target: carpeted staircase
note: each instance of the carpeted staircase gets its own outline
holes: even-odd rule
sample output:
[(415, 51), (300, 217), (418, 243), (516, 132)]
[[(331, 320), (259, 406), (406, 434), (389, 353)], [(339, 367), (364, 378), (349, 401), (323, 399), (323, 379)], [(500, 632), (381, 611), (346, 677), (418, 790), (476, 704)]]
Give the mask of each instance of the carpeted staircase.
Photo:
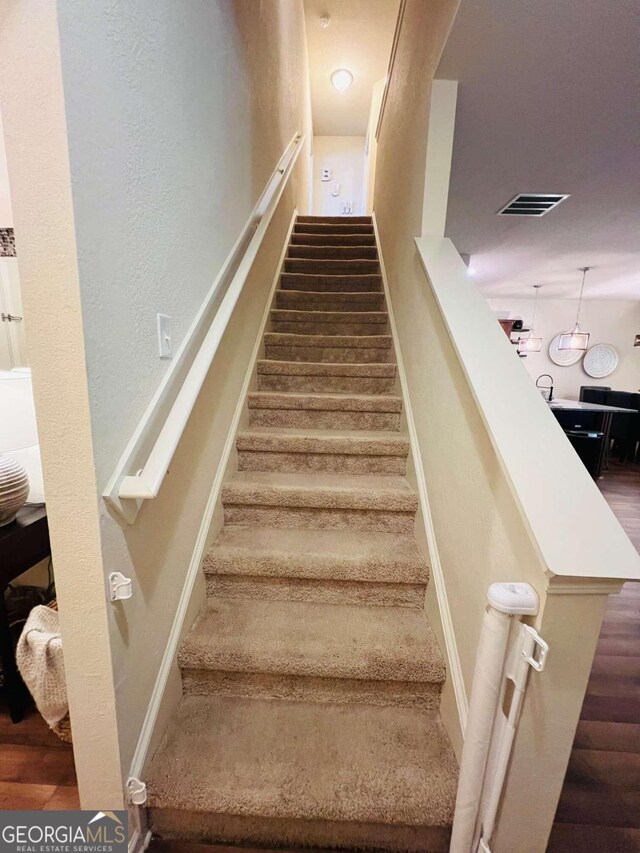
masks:
[(257, 391), (248, 394), (249, 428), (237, 435), (238, 473), (223, 488), (224, 526), (205, 560), (208, 605), (186, 637), (179, 654), (184, 696), (147, 773), (151, 827), (156, 835), (180, 840), (415, 851), (447, 851), (457, 776), (457, 765), (437, 712), (445, 665), (422, 609), (429, 570), (413, 536), (418, 499), (405, 477), (409, 441), (400, 431), (402, 406), (371, 218), (297, 218), (257, 369)]

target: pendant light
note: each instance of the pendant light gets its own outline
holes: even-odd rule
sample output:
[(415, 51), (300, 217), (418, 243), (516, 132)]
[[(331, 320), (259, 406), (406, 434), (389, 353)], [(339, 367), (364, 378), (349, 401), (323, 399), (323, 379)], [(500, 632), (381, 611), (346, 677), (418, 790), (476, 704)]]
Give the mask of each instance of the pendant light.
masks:
[(533, 315), (531, 325), (527, 336), (519, 339), (518, 344), (518, 352), (532, 353), (533, 352), (540, 352), (542, 345), (542, 337), (536, 336), (535, 333), (535, 321), (537, 305), (538, 293), (541, 285), (533, 285), (535, 292)]
[(583, 274), (575, 326), (572, 330), (564, 333), (559, 336), (558, 350), (587, 351), (590, 334), (581, 331), (579, 321), (585, 282), (586, 274), (590, 269), (590, 267), (579, 268)]

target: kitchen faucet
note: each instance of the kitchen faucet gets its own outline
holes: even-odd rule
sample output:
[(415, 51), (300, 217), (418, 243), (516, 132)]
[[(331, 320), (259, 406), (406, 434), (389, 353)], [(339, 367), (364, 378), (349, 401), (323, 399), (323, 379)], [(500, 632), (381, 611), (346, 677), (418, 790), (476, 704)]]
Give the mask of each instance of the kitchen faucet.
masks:
[[(540, 391), (543, 397), (550, 403), (553, 399), (554, 381), (552, 376), (548, 374), (541, 374), (536, 381), (536, 386)], [(540, 386), (539, 383), (542, 378), (548, 378), (550, 381), (550, 385)]]

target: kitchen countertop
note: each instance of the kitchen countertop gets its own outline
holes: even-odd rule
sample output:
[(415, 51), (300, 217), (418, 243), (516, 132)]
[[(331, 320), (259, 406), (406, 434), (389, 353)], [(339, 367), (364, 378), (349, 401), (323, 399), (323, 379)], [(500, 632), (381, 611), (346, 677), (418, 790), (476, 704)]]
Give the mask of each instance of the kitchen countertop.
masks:
[(594, 403), (583, 402), (559, 398), (554, 400), (548, 404), (550, 408), (555, 409), (590, 412), (613, 413), (637, 413), (637, 410), (633, 409), (610, 406)]

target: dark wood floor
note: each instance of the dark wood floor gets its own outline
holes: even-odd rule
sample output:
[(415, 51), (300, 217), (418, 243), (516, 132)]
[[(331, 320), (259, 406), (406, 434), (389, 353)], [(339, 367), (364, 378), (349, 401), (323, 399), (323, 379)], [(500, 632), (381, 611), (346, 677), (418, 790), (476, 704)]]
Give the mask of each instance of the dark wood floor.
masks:
[(12, 723), (6, 710), (2, 708), (0, 712), (0, 810), (14, 809), (37, 810), (70, 809), (79, 808), (78, 791), (72, 749), (70, 745), (62, 743), (50, 730), (35, 708), (28, 711), (24, 720), (16, 725)]
[[(547, 853), (640, 853), (640, 584), (626, 584), (619, 595), (610, 597), (563, 789)], [(620, 465), (612, 461), (599, 483), (601, 490), (635, 546), (640, 552), (640, 465)]]

